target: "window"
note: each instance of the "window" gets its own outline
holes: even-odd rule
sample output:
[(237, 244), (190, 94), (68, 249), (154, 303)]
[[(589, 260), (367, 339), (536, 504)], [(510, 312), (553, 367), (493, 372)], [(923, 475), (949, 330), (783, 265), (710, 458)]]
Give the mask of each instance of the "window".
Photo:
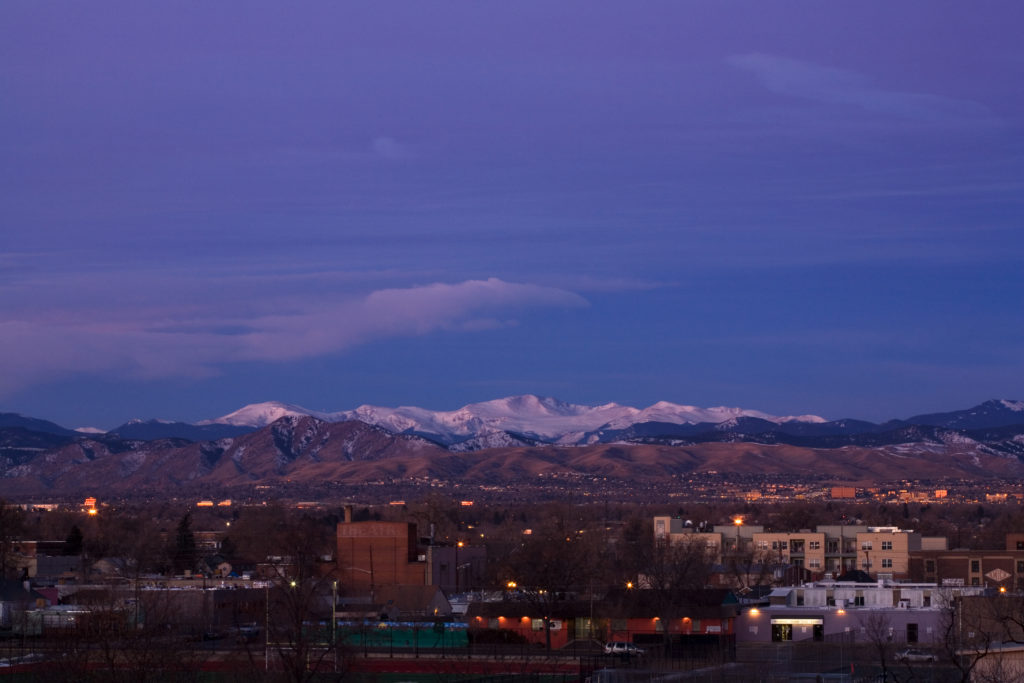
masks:
[(970, 572), (975, 573), (980, 572), (980, 560), (971, 560), (970, 565)]
[(826, 541), (826, 552), (832, 554), (839, 553), (839, 541)]
[(757, 542), (759, 543), (757, 544), (759, 549), (765, 550), (769, 548), (769, 543), (766, 541), (762, 540)]
[(915, 623), (908, 623), (907, 626), (906, 637), (907, 643), (918, 643), (918, 625)]
[(821, 562), (820, 558), (808, 558), (808, 567), (812, 569), (821, 569)]
[(1019, 550), (1024, 550), (1024, 541), (1017, 541), (1016, 544), (1016, 549)]
[(980, 585), (980, 581), (978, 577), (972, 577), (971, 580), (971, 586), (978, 586)]
[(925, 561), (925, 571), (931, 573), (935, 573), (935, 560), (930, 559)]
[(862, 550), (871, 550), (873, 549), (873, 545), (872, 541), (863, 541), (861, 547)]
[(890, 552), (893, 548), (893, 542), (891, 541), (882, 541), (881, 544), (881, 550), (890, 550)]
[(820, 550), (820, 541), (809, 541), (808, 544), (808, 548), (811, 550)]
[(883, 558), (881, 561), (881, 567), (884, 568), (892, 568), (893, 566), (893, 560), (890, 558)]
[(1017, 573), (1024, 573), (1024, 560), (1018, 560), (1016, 563), (1016, 569)]
[(854, 597), (854, 606), (858, 606), (861, 607), (865, 605), (865, 599), (863, 595), (858, 595)]

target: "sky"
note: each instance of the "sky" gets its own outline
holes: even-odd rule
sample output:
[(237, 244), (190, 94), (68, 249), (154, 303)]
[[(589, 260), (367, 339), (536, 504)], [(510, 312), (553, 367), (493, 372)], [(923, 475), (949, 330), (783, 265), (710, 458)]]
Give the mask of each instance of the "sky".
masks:
[(991, 398), (1024, 399), (1024, 6), (1018, 2), (872, 1), (850, 3), (677, 0), (666, 2), (260, 2), (86, 3), (4, 0), (0, 7), (0, 408), (68, 425), (111, 428), (133, 417), (193, 421), (223, 415), (251, 402), (277, 400), (331, 412), (365, 404), (453, 409), (468, 403), (528, 393), (593, 405), (612, 401), (642, 407), (657, 401), (878, 420), (967, 407)]

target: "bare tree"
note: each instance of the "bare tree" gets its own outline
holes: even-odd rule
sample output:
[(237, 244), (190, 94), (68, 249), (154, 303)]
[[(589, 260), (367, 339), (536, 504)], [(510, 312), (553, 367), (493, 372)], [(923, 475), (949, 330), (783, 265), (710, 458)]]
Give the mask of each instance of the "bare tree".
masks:
[(659, 618), (664, 629), (664, 644), (667, 653), (670, 646), (669, 626), (673, 620), (682, 617), (684, 609), (688, 604), (688, 593), (705, 587), (710, 576), (713, 554), (701, 534), (694, 534), (684, 540), (672, 542), (667, 539), (657, 539), (651, 549), (651, 555), (646, 560), (643, 573), (638, 579), (638, 588), (644, 591), (657, 607)]
[(0, 499), (0, 579), (6, 579), (15, 569), (15, 554), (13, 550), (13, 543), (20, 538), (25, 526), (25, 520), (23, 510), (19, 507), (8, 504), (6, 500)]
[(772, 570), (772, 564), (773, 556), (769, 550), (755, 548), (751, 545), (728, 553), (724, 560), (725, 570), (735, 588), (740, 591), (759, 585), (770, 583), (773, 577)]
[(889, 681), (891, 673), (889, 667), (895, 649), (893, 627), (892, 623), (888, 616), (881, 612), (872, 611), (857, 615), (869, 648), (881, 668), (880, 681)]
[(593, 537), (578, 533), (567, 524), (565, 519), (555, 518), (550, 524), (524, 537), (508, 555), (504, 564), (503, 572), (507, 580), (513, 580), (516, 585), (517, 593), (537, 611), (543, 621), (547, 649), (551, 650), (551, 621), (561, 606), (576, 594), (586, 589), (593, 576), (594, 565), (589, 560), (598, 553)]
[(185, 613), (179, 596), (166, 590), (133, 591), (110, 587), (81, 596), (80, 609), (72, 621), (66, 623), (57, 638), (62, 651), (61, 666), (50, 671), (46, 680), (63, 681), (119, 681), (144, 683), (157, 680), (184, 683), (199, 680), (200, 660), (197, 652), (191, 648), (184, 635)]
[(993, 607), (988, 598), (979, 596), (978, 598), (960, 596), (955, 598), (949, 597), (943, 609), (940, 626), (940, 645), (944, 658), (956, 671), (960, 681), (966, 683), (975, 680), (974, 672), (978, 667), (992, 652), (1000, 640), (999, 634), (1000, 626), (998, 620), (993, 619)]
[(323, 557), (331, 555), (333, 536), (327, 532), (332, 528), (311, 516), (285, 520), (270, 531), (270, 547), (274, 548), (279, 560), (266, 565), (271, 574), (266, 592), (265, 667), (271, 666), (270, 655), (274, 658), (273, 668), (282, 670), (286, 679), (298, 683), (313, 679), (322, 668), (339, 669), (336, 633), (332, 620), (337, 585), (333, 562), (324, 562)]

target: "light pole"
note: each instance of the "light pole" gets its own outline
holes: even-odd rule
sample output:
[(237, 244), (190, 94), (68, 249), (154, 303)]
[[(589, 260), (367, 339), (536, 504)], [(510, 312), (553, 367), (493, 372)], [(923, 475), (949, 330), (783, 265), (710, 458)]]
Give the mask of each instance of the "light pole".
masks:
[(263, 586), (263, 603), (266, 610), (266, 620), (263, 626), (263, 671), (270, 671), (270, 582)]
[(454, 579), (455, 593), (459, 593), (459, 576), (458, 572), (459, 562), (459, 550), (463, 547), (464, 543), (462, 541), (458, 541), (455, 546), (454, 553), (454, 563), (455, 575)]
[(334, 671), (336, 674), (337, 670), (337, 650), (336, 627), (336, 614), (337, 592), (337, 582), (336, 580), (332, 582), (332, 598), (331, 641), (331, 645), (333, 653)]

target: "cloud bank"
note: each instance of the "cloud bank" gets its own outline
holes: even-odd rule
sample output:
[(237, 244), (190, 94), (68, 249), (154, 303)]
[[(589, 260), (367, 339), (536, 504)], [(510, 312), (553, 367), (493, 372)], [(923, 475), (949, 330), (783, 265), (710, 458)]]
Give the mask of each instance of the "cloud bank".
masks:
[(6, 352), (0, 360), (0, 395), (8, 395), (32, 385), (79, 375), (111, 374), (115, 376), (148, 379), (184, 376), (203, 377), (217, 374), (219, 365), (241, 361), (285, 361), (336, 353), (377, 339), (425, 335), (436, 331), (473, 332), (516, 324), (515, 315), (535, 308), (587, 306), (587, 300), (568, 290), (490, 278), (453, 284), (439, 283), (400, 289), (380, 289), (362, 297), (327, 303), (320, 301), (294, 305), (288, 312), (257, 315), (246, 318), (179, 314), (172, 317), (148, 318), (140, 311), (135, 319), (126, 320), (122, 312), (107, 320), (49, 312), (43, 317), (0, 320), (0, 338), (5, 339)]

